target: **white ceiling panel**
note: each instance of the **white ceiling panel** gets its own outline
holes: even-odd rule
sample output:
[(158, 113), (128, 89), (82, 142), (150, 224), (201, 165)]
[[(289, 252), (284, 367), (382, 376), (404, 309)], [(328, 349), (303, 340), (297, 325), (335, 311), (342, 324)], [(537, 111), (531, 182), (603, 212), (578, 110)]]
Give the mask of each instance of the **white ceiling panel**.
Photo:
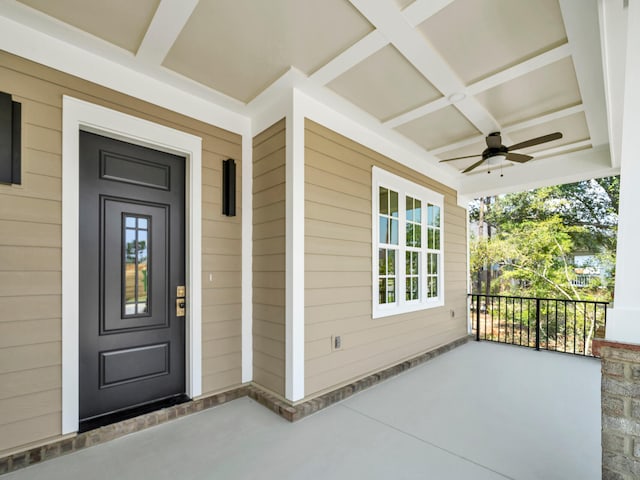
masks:
[(19, 0), (20, 2), (72, 26), (96, 36), (127, 50), (135, 53), (139, 47), (156, 10), (161, 0), (111, 0), (107, 1), (101, 0)]
[(393, 46), (387, 46), (369, 57), (328, 84), (328, 87), (382, 121), (400, 114), (441, 97), (441, 93), (430, 84)]
[(478, 130), (453, 106), (449, 106), (438, 111), (407, 123), (395, 129), (428, 150), (434, 149), (478, 134)]
[(437, 49), (465, 83), (469, 84), (482, 78), (528, 59), (566, 42), (566, 35), (558, 0), (457, 0), (421, 24), (418, 28)]
[(561, 139), (539, 145), (518, 151), (524, 153), (532, 153), (582, 141), (589, 139), (589, 132), (584, 112), (580, 112), (575, 114), (531, 127), (515, 131), (508, 133), (514, 144), (534, 138), (556, 132), (560, 132), (564, 135)]
[(567, 57), (561, 60), (504, 83), (477, 95), (476, 97), (501, 125), (505, 126), (575, 105), (581, 103), (580, 92), (571, 58)]
[(266, 1), (244, 0), (201, 0), (164, 61), (164, 66), (239, 100), (248, 102), (293, 66), (309, 75), (373, 30), (372, 26), (347, 0), (274, 0)]

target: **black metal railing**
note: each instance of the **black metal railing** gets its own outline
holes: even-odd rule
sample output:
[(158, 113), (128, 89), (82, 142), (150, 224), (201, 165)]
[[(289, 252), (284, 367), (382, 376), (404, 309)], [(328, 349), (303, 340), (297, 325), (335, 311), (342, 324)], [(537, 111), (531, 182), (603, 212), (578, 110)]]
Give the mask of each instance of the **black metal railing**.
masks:
[(478, 341), (484, 340), (530, 347), (539, 350), (547, 350), (593, 357), (591, 347), (592, 341), (598, 328), (606, 326), (607, 302), (538, 298), (491, 295), (469, 294), (473, 333)]

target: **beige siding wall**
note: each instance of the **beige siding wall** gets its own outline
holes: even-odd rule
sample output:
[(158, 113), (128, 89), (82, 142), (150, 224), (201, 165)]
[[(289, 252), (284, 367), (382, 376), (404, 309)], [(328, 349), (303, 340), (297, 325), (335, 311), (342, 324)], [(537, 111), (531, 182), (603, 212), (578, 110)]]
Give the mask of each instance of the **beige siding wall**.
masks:
[[(466, 335), (466, 210), (457, 206), (454, 191), (307, 119), (305, 140), (305, 396), (310, 397)], [(423, 185), (444, 195), (445, 306), (386, 318), (372, 319), (371, 224), (371, 169), (374, 165)], [(341, 335), (343, 348), (332, 352), (332, 335)]]
[[(197, 135), (203, 139), (203, 392), (214, 392), (238, 385), (241, 379), (241, 216), (228, 218), (221, 215), (221, 160), (227, 158), (241, 159), (241, 141), (239, 136), (0, 51), (0, 91), (12, 93), (23, 109), (23, 186), (0, 185), (0, 456), (27, 444), (60, 435), (61, 427), (61, 193), (62, 95), (68, 95)], [(209, 273), (213, 274), (213, 282), (209, 282)]]
[(285, 169), (286, 151), (285, 121), (283, 119), (254, 138), (253, 167), (253, 344), (253, 378), (256, 383), (280, 395), (285, 394)]

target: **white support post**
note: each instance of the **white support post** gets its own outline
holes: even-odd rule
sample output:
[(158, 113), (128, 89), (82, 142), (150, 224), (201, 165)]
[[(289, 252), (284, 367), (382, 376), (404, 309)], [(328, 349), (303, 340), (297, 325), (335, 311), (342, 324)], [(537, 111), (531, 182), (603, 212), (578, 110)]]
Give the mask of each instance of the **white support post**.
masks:
[(640, 79), (640, 2), (633, 1), (628, 4), (628, 22), (624, 98), (624, 107), (622, 127), (621, 166), (621, 179), (619, 209), (619, 217), (614, 308), (610, 310), (608, 315), (606, 335), (607, 340), (627, 343), (640, 344), (640, 303), (637, 290), (637, 274), (640, 270), (640, 257), (637, 246), (640, 238), (640, 221), (638, 221), (638, 205), (640, 205), (640, 160), (639, 156), (640, 148)]
[(286, 360), (285, 395), (287, 399), (294, 402), (304, 398), (304, 326), (304, 296), (305, 292), (304, 281), (304, 235), (305, 216), (304, 205), (305, 200), (304, 183), (304, 116), (300, 104), (297, 100), (298, 92), (294, 89), (292, 93), (290, 106), (286, 119), (286, 286)]

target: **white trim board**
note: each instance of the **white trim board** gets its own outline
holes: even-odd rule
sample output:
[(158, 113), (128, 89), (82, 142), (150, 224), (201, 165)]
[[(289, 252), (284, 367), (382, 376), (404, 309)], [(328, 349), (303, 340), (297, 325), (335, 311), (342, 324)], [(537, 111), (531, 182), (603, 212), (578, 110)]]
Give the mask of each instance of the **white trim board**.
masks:
[(201, 164), (201, 138), (119, 112), (70, 97), (63, 96), (62, 192), (62, 435), (78, 431), (79, 401), (79, 341), (78, 337), (79, 315), (79, 258), (79, 130), (96, 133), (112, 138), (186, 157), (186, 272), (188, 309), (186, 318), (186, 393), (192, 398), (202, 394), (201, 329), (201, 184), (200, 180)]

